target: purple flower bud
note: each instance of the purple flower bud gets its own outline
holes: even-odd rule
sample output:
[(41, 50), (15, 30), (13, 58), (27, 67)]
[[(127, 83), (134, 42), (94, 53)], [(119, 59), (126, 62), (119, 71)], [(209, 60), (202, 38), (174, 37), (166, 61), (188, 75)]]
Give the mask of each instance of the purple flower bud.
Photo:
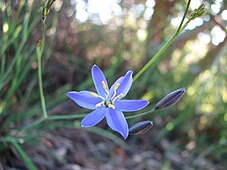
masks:
[(155, 109), (156, 110), (162, 110), (171, 106), (178, 102), (186, 92), (185, 88), (180, 88), (182, 89), (179, 89), (175, 91), (174, 91), (166, 96), (160, 101), (156, 104)]
[(144, 121), (137, 123), (130, 128), (129, 130), (130, 134), (135, 135), (146, 133), (153, 125), (153, 122), (151, 121)]

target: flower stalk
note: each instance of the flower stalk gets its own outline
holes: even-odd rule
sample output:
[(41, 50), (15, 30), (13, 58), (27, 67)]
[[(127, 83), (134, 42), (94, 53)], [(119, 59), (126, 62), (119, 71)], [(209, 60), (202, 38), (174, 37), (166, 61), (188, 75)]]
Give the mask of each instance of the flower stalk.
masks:
[(136, 81), (150, 66), (156, 62), (154, 61), (157, 61), (166, 50), (172, 43), (176, 38), (184, 29), (191, 20), (185, 25), (184, 25), (182, 30), (182, 26), (186, 17), (186, 15), (188, 11), (190, 4), (191, 0), (188, 0), (187, 6), (182, 19), (180, 24), (177, 30), (170, 40), (158, 51), (154, 57), (152, 57), (148, 63), (140, 69), (140, 71), (134, 76), (133, 81)]

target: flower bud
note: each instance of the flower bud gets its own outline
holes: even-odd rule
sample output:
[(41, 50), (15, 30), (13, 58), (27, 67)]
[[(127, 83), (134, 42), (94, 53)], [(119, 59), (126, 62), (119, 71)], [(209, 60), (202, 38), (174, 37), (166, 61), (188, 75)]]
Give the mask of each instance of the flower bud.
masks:
[(45, 20), (47, 15), (49, 14), (50, 10), (50, 9), (52, 5), (56, 0), (47, 0), (43, 8), (42, 9), (42, 17), (44, 22)]
[(206, 11), (206, 7), (205, 4), (201, 4), (198, 9), (197, 14), (198, 12), (198, 16), (199, 16), (203, 15)]
[(155, 109), (156, 110), (162, 110), (171, 106), (178, 102), (186, 92), (185, 88), (180, 88), (182, 89), (179, 89), (171, 93), (166, 96), (160, 101), (156, 104)]
[(190, 15), (190, 20), (194, 19), (201, 16), (205, 13), (206, 9), (204, 8), (207, 7), (203, 4), (202, 4), (198, 7), (200, 8), (198, 8), (193, 11), (192, 12)]
[(144, 121), (137, 123), (132, 126), (129, 130), (130, 134), (135, 135), (146, 133), (153, 125), (153, 122), (151, 121)]

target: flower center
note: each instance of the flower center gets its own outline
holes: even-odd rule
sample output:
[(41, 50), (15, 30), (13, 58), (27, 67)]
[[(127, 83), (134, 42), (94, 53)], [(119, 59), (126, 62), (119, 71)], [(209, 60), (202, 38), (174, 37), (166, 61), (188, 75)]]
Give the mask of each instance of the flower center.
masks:
[(121, 84), (117, 83), (116, 84), (114, 87), (114, 93), (112, 97), (110, 98), (109, 99), (110, 95), (106, 85), (104, 81), (102, 81), (102, 85), (106, 93), (105, 94), (105, 99), (104, 97), (92, 92), (91, 95), (94, 97), (101, 98), (102, 100), (101, 102), (96, 104), (95, 106), (98, 107), (105, 106), (103, 107), (115, 109), (115, 107), (114, 102), (118, 99), (124, 96), (123, 95), (122, 93), (118, 95), (117, 94), (117, 89), (118, 89), (120, 85)]

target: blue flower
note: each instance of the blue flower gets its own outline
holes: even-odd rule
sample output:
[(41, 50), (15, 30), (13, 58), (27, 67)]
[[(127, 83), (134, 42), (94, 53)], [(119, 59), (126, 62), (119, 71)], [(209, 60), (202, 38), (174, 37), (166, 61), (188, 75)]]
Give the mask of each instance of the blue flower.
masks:
[(128, 125), (124, 116), (123, 112), (130, 112), (140, 110), (148, 105), (148, 101), (144, 100), (121, 100), (128, 92), (132, 84), (132, 77), (133, 71), (128, 71), (125, 75), (121, 77), (112, 85), (110, 89), (109, 88), (105, 77), (103, 73), (98, 66), (94, 65), (92, 68), (92, 76), (93, 80), (97, 93), (92, 92), (88, 91), (82, 91), (78, 92), (74, 91), (68, 92), (67, 95), (70, 98), (80, 106), (84, 108), (90, 109), (94, 110), (84, 118), (81, 122), (81, 127), (90, 127), (94, 126), (100, 122), (106, 116), (107, 123), (110, 128), (116, 131), (122, 135), (125, 140), (128, 135)]

